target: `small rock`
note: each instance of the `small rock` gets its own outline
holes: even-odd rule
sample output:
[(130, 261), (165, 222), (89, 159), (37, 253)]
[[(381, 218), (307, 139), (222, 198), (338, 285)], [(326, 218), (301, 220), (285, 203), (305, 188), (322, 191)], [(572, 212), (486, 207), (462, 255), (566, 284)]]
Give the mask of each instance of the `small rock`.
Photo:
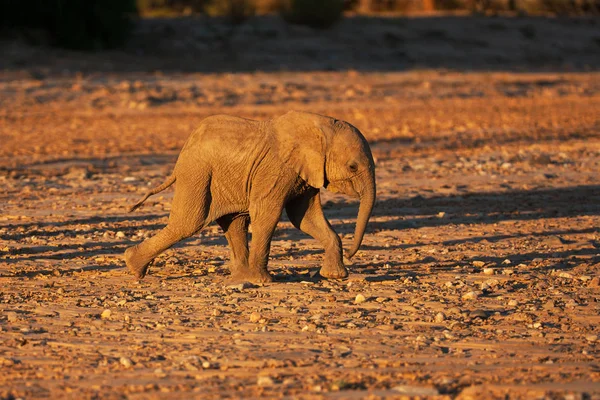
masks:
[(111, 310), (107, 309), (105, 309), (100, 315), (102, 319), (106, 319), (110, 318), (112, 314)]
[(18, 316), (16, 312), (6, 312), (7, 321), (10, 322), (17, 322), (18, 320)]
[(436, 323), (440, 323), (446, 320), (446, 317), (444, 313), (440, 312), (438, 313), (437, 313), (434, 319), (434, 320)]
[(132, 182), (137, 181), (137, 178), (132, 176), (128, 176), (123, 179), (123, 182)]
[(490, 316), (489, 315), (485, 310), (478, 309), (469, 313), (469, 317), (473, 319), (475, 318), (486, 319)]
[(257, 384), (260, 386), (269, 386), (274, 384), (274, 382), (272, 378), (268, 376), (259, 376), (257, 380)]
[(502, 272), (502, 274), (507, 275), (512, 275), (514, 274), (514, 270), (512, 269), (503, 269)]
[(115, 236), (118, 238), (125, 238), (126, 236), (124, 232), (120, 231), (118, 231)]
[(544, 309), (547, 310), (555, 310), (556, 308), (555, 301), (553, 300), (548, 300), (543, 306)]
[(534, 330), (535, 329), (538, 329), (542, 327), (542, 323), (538, 322), (535, 322), (533, 325)]
[(202, 364), (202, 368), (205, 369), (211, 369), (212, 366), (210, 362), (208, 361), (203, 361)]
[(129, 368), (133, 365), (132, 361), (129, 358), (125, 357), (121, 357), (119, 361), (120, 361), (120, 365), (121, 363), (124, 367)]
[(473, 266), (478, 267), (483, 267), (485, 264), (485, 262), (481, 261), (473, 261), (472, 264)]
[(573, 275), (569, 273), (562, 271), (564, 272), (560, 272), (556, 275), (559, 277), (569, 279), (573, 279)]
[(585, 339), (590, 342), (596, 342), (598, 339), (598, 335), (593, 334), (589, 334), (585, 336)]
[(218, 309), (214, 309), (212, 313), (213, 316), (221, 316), (222, 314), (222, 312)]
[(514, 300), (510, 300), (508, 303), (508, 306), (514, 307), (518, 305), (518, 301), (513, 299)]
[(600, 277), (593, 277), (589, 282), (588, 286), (592, 288), (595, 288), (600, 287)]
[(495, 269), (493, 268), (484, 268), (482, 272), (484, 273), (482, 274), (489, 275), (494, 275), (495, 273)]
[(237, 290), (242, 291), (245, 289), (251, 288), (255, 288), (256, 286), (253, 284), (249, 282), (242, 282), (242, 283), (231, 285), (228, 286), (228, 288)]
[(431, 387), (424, 387), (408, 385), (403, 385), (397, 386), (391, 389), (402, 394), (406, 396), (438, 396), (439, 394), (438, 389)]
[(250, 316), (250, 321), (254, 323), (259, 322), (261, 319), (262, 318), (260, 314), (256, 312), (253, 312)]
[(470, 291), (461, 296), (463, 300), (474, 300), (478, 298), (479, 297), (479, 293), (474, 291)]
[(510, 265), (511, 263), (512, 262), (508, 259), (504, 259), (506, 260), (503, 260), (502, 264), (505, 265)]
[(366, 301), (365, 295), (359, 294), (355, 297), (354, 303), (355, 301), (355, 304), (360, 304)]

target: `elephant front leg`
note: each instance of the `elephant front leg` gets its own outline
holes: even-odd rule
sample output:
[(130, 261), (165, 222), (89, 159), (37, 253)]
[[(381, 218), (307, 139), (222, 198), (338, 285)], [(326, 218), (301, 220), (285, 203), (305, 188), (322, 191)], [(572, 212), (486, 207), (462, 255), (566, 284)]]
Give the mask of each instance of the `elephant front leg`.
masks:
[(323, 246), (325, 250), (323, 265), (320, 271), (321, 276), (326, 278), (339, 279), (344, 278), (348, 276), (348, 272), (343, 263), (341, 241), (325, 217), (322, 210), (320, 199), (320, 193), (318, 189), (314, 189), (289, 202), (286, 206), (286, 212), (290, 220), (294, 226), (319, 241)]
[(231, 279), (249, 281), (255, 283), (259, 283), (272, 282), (273, 280), (267, 269), (268, 259), (270, 252), (271, 239), (281, 215), (282, 209), (262, 209), (260, 210), (251, 208), (250, 213), (253, 228), (252, 239), (250, 247), (248, 268), (238, 272)]
[(230, 259), (229, 268), (232, 276), (238, 275), (248, 269), (248, 262), (249, 254), (247, 233), (248, 235), (248, 227), (250, 220), (249, 216), (246, 214), (242, 214), (232, 215), (234, 214), (222, 217), (217, 220), (224, 232), (230, 248)]

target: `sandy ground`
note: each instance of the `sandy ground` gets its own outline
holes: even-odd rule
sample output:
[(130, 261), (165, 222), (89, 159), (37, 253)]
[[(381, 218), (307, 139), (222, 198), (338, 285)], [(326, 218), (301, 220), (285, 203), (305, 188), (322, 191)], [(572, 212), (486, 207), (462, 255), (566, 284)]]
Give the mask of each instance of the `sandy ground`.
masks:
[[(486, 398), (600, 399), (599, 325), (600, 321), (600, 74), (596, 72), (451, 72), (442, 70), (220, 73), (111, 71), (75, 75), (5, 68), (0, 84), (0, 398), (334, 398), (341, 399), (426, 397), (471, 399)], [(272, 245), (270, 268), (278, 282), (262, 286), (227, 286), (227, 243), (216, 225), (159, 256), (145, 279), (137, 283), (124, 268), (121, 252), (165, 226), (173, 191), (152, 197), (137, 213), (125, 212), (148, 188), (164, 180), (187, 136), (206, 115), (225, 113), (258, 119), (271, 118), (292, 109), (319, 112), (352, 122), (368, 137), (377, 161), (378, 199), (362, 248), (353, 259), (348, 280), (328, 281), (316, 276), (323, 249), (282, 219)], [(347, 246), (351, 241), (357, 207), (355, 200), (325, 192), (323, 202), (328, 218)]]

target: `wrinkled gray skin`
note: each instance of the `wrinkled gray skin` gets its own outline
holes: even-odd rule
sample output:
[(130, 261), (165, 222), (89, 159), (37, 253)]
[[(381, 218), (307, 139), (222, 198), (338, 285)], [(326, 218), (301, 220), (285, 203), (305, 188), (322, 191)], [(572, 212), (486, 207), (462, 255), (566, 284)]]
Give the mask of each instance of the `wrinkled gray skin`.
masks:
[[(270, 121), (256, 121), (221, 115), (209, 117), (192, 133), (183, 147), (171, 176), (161, 185), (153, 189), (130, 210), (135, 210), (149, 197), (177, 182), (168, 225), (156, 235), (126, 250), (125, 258), (128, 268), (139, 279), (144, 277), (152, 260), (162, 252), (181, 240), (194, 234), (215, 220), (223, 229), (231, 250), (230, 268), (233, 281), (270, 282), (272, 278), (267, 269), (271, 238), (284, 208), (293, 225), (319, 241), (325, 249), (324, 259), (320, 274), (327, 278), (344, 278), (349, 274), (343, 264), (341, 240), (324, 216), (320, 200), (320, 187), (359, 198), (360, 202), (353, 245), (346, 255), (351, 258), (360, 246), (375, 200), (374, 162), (367, 142), (360, 132), (348, 123), (316, 114), (292, 111)], [(252, 242), (249, 250), (247, 235), (249, 222), (252, 221)]]

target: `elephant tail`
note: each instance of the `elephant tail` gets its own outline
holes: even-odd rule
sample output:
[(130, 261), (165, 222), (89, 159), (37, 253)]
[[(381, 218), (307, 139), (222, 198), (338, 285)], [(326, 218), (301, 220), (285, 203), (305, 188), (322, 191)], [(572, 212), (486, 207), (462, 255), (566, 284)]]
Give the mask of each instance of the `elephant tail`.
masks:
[(175, 174), (174, 173), (169, 176), (165, 182), (160, 185), (149, 190), (144, 197), (130, 208), (128, 212), (132, 212), (139, 208), (149, 197), (162, 191), (166, 189), (172, 185), (176, 180)]

